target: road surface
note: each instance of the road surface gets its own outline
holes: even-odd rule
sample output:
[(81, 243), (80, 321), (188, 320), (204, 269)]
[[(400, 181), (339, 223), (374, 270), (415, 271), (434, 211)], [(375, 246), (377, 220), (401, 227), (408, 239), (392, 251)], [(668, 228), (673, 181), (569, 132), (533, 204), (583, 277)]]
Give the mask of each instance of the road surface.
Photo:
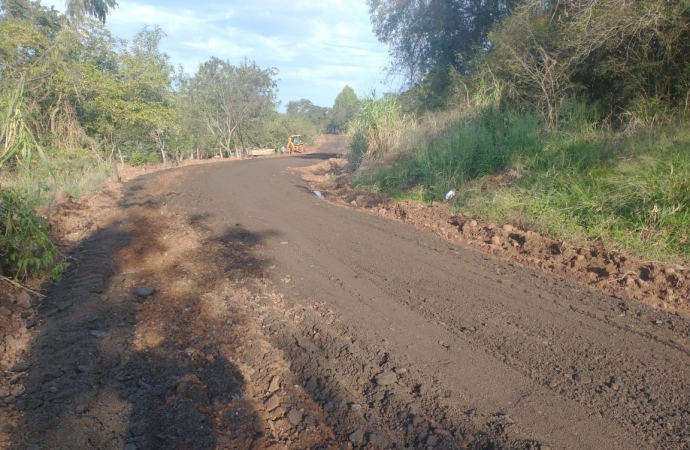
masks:
[[(281, 301), (258, 309), (268, 341), (281, 348), (295, 379), (331, 419), (324, 422), (333, 428), (335, 441), (375, 447), (444, 448), (613, 449), (690, 448), (690, 320), (600, 293), (572, 282), (465, 249), (401, 223), (332, 204), (317, 197), (292, 169), (314, 164), (342, 150), (342, 140), (330, 136), (315, 153), (279, 158), (211, 164), (166, 172), (175, 177), (164, 207), (194, 226), (204, 237), (209, 254), (227, 251), (227, 277), (238, 282), (232, 264), (244, 266), (243, 276), (258, 280), (256, 296), (271, 295)], [(161, 175), (152, 173), (126, 185), (124, 206), (145, 204)], [(286, 335), (272, 329), (272, 317), (291, 317), (294, 330)], [(47, 428), (37, 426), (35, 434), (17, 444), (37, 439)], [(56, 301), (65, 297), (68, 287), (53, 293)], [(118, 265), (108, 277), (127, 271)], [(68, 278), (65, 287), (77, 285)]]

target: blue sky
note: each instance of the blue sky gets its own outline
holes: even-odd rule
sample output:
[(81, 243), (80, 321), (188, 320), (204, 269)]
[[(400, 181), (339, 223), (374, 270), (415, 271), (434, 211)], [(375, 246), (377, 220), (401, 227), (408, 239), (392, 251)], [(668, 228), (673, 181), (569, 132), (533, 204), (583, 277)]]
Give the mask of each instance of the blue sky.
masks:
[(279, 70), (279, 99), (282, 103), (281, 111), (288, 101), (306, 98), (321, 106), (332, 106), (334, 99), (347, 83), (360, 95), (374, 88), (379, 92), (396, 89), (387, 78), (388, 59), (386, 46), (378, 42), (372, 31), (366, 0), (265, 0), (221, 2), (206, 0), (150, 0), (134, 1), (118, 0), (119, 6), (107, 18), (106, 26), (117, 37), (131, 39), (144, 25), (158, 25), (168, 34), (161, 44), (161, 49), (169, 55), (174, 66), (181, 64), (188, 73), (194, 73), (199, 64), (213, 56), (238, 64), (246, 56), (264, 68), (275, 67)]

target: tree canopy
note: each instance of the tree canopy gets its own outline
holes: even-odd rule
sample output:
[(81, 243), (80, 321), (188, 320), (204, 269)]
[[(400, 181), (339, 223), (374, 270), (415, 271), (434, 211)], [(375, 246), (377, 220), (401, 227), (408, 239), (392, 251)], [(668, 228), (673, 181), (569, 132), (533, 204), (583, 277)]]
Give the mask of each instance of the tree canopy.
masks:
[(183, 94), (187, 98), (190, 112), (202, 120), (206, 133), (210, 134), (216, 147), (227, 155), (235, 152), (235, 147), (244, 147), (249, 144), (243, 140), (242, 133), (256, 122), (266, 118), (276, 105), (276, 82), (274, 78), (277, 73), (276, 68), (262, 69), (254, 62), (246, 60), (236, 66), (227, 61), (213, 57), (209, 60), (201, 64), (196, 74), (185, 84)]
[(420, 82), (429, 72), (438, 67), (452, 67), (463, 73), (470, 69), (472, 59), (476, 52), (488, 49), (489, 43), (487, 37), (494, 24), (509, 14), (518, 0), (368, 0), (373, 28), (379, 40), (389, 46), (389, 52), (395, 68), (403, 72), (411, 83)]
[(314, 105), (309, 99), (301, 99), (298, 101), (291, 101), (286, 104), (286, 114), (291, 115), (304, 117), (316, 127), (320, 132), (324, 132), (327, 130), (331, 117), (331, 108)]
[(360, 106), (360, 101), (352, 88), (346, 85), (336, 98), (332, 110), (332, 122), (335, 129), (342, 131), (346, 131), (349, 122), (356, 114), (359, 110)]
[(486, 86), (493, 85), (501, 91), (501, 101), (538, 108), (548, 123), (558, 122), (560, 105), (567, 100), (584, 99), (601, 109), (602, 114), (620, 118), (632, 109), (646, 115), (687, 104), (690, 90), (690, 69), (686, 58), (690, 51), (690, 2), (683, 0), (666, 2), (615, 0), (605, 2), (586, 0), (369, 0), (372, 25), (379, 40), (389, 45), (393, 68), (403, 72), (409, 82), (417, 108), (432, 109), (466, 100), (471, 91), (486, 93)]

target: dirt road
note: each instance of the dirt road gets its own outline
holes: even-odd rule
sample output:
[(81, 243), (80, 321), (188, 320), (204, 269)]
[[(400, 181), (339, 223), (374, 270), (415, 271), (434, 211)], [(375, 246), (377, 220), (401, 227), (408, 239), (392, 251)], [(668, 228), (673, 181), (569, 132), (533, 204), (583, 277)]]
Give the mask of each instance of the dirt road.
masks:
[[(6, 405), (15, 426), (7, 429), (9, 448), (346, 448), (444, 448), (593, 449), (690, 448), (690, 320), (590, 290), (581, 285), (456, 246), (400, 223), (336, 206), (318, 198), (291, 168), (306, 166), (334, 155), (343, 142), (332, 136), (314, 153), (293, 157), (223, 163), (167, 171), (138, 178), (125, 186), (123, 197), (112, 203), (113, 214), (76, 251), (74, 268), (39, 307), (30, 346), (17, 380), (26, 389)], [(155, 287), (153, 295), (134, 294), (134, 288)]]

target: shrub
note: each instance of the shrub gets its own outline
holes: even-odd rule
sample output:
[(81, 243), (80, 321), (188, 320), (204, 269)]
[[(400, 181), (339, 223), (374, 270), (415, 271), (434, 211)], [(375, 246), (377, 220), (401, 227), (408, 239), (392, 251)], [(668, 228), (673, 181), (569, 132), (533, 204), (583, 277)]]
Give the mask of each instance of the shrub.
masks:
[(0, 189), (0, 259), (3, 271), (14, 274), (14, 278), (24, 278), (28, 275), (37, 276), (49, 276), (58, 281), (67, 264), (59, 262), (59, 251), (49, 237), (49, 225), (46, 220), (35, 215), (27, 201), (18, 191), (6, 189)]
[(134, 166), (148, 164), (157, 164), (161, 162), (161, 159), (159, 154), (155, 152), (148, 152), (146, 151), (134, 150), (130, 156), (127, 162)]

